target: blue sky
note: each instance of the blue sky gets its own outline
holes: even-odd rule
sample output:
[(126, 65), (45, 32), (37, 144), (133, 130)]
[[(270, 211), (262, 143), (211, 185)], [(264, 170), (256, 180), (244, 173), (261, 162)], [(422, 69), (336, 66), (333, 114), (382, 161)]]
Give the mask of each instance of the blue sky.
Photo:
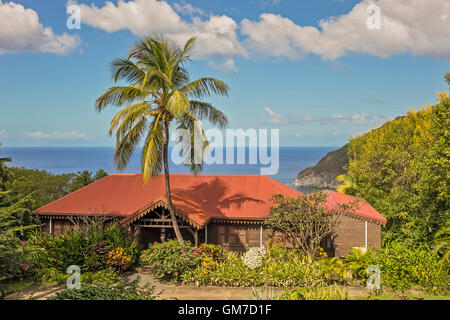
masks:
[[(112, 84), (107, 64), (112, 58), (126, 55), (127, 48), (135, 40), (154, 31), (166, 32), (175, 39), (184, 39), (189, 35), (200, 35), (198, 53), (190, 66), (192, 78), (211, 76), (225, 80), (231, 87), (230, 97), (213, 98), (209, 100), (226, 113), (230, 119), (229, 128), (280, 128), (280, 145), (291, 146), (336, 146), (344, 144), (349, 136), (362, 133), (417, 106), (435, 102), (435, 92), (448, 89), (443, 80), (444, 73), (450, 71), (450, 5), (447, 0), (429, 0), (425, 8), (421, 0), (367, 0), (363, 1), (337, 0), (283, 0), (243, 1), (201, 0), (183, 1), (131, 0), (107, 4), (103, 1), (23, 0), (0, 1), (0, 112), (0, 142), (6, 146), (45, 146), (49, 145), (104, 146), (115, 144), (106, 134), (109, 123), (116, 110), (112, 108), (100, 114), (94, 110), (94, 100)], [(66, 7), (72, 4), (81, 5), (81, 30), (68, 30)], [(369, 30), (365, 24), (369, 16), (366, 9), (374, 4), (381, 8), (381, 29)]]

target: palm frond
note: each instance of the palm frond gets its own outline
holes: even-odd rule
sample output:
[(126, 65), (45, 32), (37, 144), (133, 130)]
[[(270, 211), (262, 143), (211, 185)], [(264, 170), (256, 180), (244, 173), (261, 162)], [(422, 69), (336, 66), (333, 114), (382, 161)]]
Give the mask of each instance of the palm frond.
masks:
[(207, 78), (201, 78), (193, 81), (187, 84), (179, 90), (185, 92), (189, 96), (200, 98), (209, 97), (213, 95), (222, 95), (227, 96), (230, 89), (228, 85), (224, 82), (220, 80), (213, 78), (205, 77)]
[(163, 148), (164, 144), (163, 137), (163, 131), (162, 124), (160, 120), (161, 114), (153, 120), (150, 126), (150, 128), (145, 141), (144, 146), (141, 157), (141, 169), (142, 173), (143, 183), (147, 182), (150, 176), (153, 176), (162, 173), (163, 153)]
[(120, 106), (140, 100), (144, 100), (146, 97), (146, 93), (138, 86), (133, 85), (131, 86), (116, 86), (110, 88), (96, 100), (96, 110), (100, 111), (109, 105)]
[(168, 100), (166, 106), (166, 110), (176, 117), (179, 117), (183, 115), (188, 109), (190, 104), (189, 101), (186, 96), (182, 91), (176, 90), (174, 91), (173, 91)]
[(196, 117), (201, 120), (206, 119), (213, 124), (219, 126), (223, 128), (228, 125), (228, 119), (224, 113), (219, 110), (215, 108), (210, 104), (205, 102), (190, 100), (190, 105), (189, 109), (192, 114)]
[(127, 133), (120, 137), (120, 139), (116, 139), (116, 148), (114, 156), (114, 162), (119, 170), (123, 170), (127, 165), (134, 151), (139, 144), (147, 128), (148, 119), (141, 117), (134, 127), (130, 129)]
[(151, 116), (152, 109), (148, 102), (142, 102), (135, 104), (131, 105), (123, 109), (117, 113), (111, 122), (108, 134), (111, 136), (116, 129), (116, 136), (119, 140), (126, 132), (131, 129), (139, 118), (143, 117), (147, 118)]
[(124, 58), (115, 58), (111, 63), (111, 69), (113, 76), (114, 83), (120, 80), (125, 80), (131, 83), (141, 82), (144, 77), (144, 71), (139, 68), (134, 62), (128, 59)]

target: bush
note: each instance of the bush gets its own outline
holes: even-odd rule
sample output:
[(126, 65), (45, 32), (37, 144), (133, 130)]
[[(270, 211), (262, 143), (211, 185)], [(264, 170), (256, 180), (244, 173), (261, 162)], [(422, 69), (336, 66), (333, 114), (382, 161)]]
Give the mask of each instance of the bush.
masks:
[(334, 285), (332, 286), (328, 286), (308, 287), (298, 288), (294, 290), (287, 290), (281, 295), (276, 300), (348, 300), (348, 291), (344, 288), (341, 289), (339, 286)]
[(139, 256), (139, 250), (136, 245), (127, 236), (124, 230), (119, 226), (113, 226), (106, 229), (101, 228), (99, 224), (93, 223), (83, 231), (72, 229), (66, 230), (63, 234), (59, 235), (45, 233), (41, 235), (39, 232), (33, 234), (30, 241), (34, 246), (36, 250), (32, 260), (38, 269), (42, 270), (54, 268), (65, 274), (67, 266), (74, 265), (80, 266), (84, 272), (88, 272), (97, 271), (112, 267), (122, 271), (127, 269), (131, 265), (137, 261)]
[(106, 243), (101, 241), (89, 247), (86, 251), (84, 255), (84, 260), (83, 271), (95, 271), (103, 269), (107, 263), (109, 253), (111, 250), (111, 246)]
[(107, 285), (116, 283), (119, 279), (119, 274), (116, 270), (112, 269), (106, 269), (102, 270), (93, 272), (85, 272), (81, 274), (81, 283), (84, 284), (88, 283), (89, 284), (103, 284)]
[(125, 280), (113, 285), (99, 284), (95, 285), (89, 284), (81, 285), (81, 289), (66, 289), (49, 298), (51, 300), (154, 300), (157, 296), (154, 292), (154, 288), (147, 285), (143, 287), (139, 287), (140, 277), (130, 282)]
[(126, 255), (124, 249), (122, 248), (117, 248), (108, 253), (107, 265), (118, 270), (124, 271), (128, 269), (130, 266), (131, 262), (131, 258)]
[(83, 233), (74, 230), (70, 230), (61, 235), (45, 233), (41, 235), (37, 232), (32, 238), (32, 242), (38, 249), (34, 257), (34, 261), (39, 269), (44, 270), (48, 268), (54, 268), (64, 273), (65, 273), (68, 266), (73, 265), (83, 266), (84, 262), (84, 252), (86, 249), (88, 244)]
[(365, 272), (370, 265), (376, 265), (380, 267), (381, 273), (381, 282), (382, 286), (390, 287), (395, 291), (405, 291), (409, 289), (414, 285), (418, 285), (426, 292), (435, 294), (440, 293), (447, 294), (449, 291), (449, 274), (450, 266), (448, 260), (439, 258), (438, 254), (429, 248), (423, 247), (412, 248), (398, 243), (394, 243), (385, 246), (376, 252), (369, 250), (365, 253), (362, 253), (358, 250), (354, 250), (348, 255), (345, 258), (355, 277), (365, 282), (369, 275)]
[(7, 279), (15, 279), (24, 277), (34, 268), (31, 258), (34, 248), (25, 241), (23, 240), (28, 232), (37, 226), (25, 226), (18, 217), (28, 213), (28, 209), (25, 209), (28, 198), (26, 198), (8, 207), (0, 207), (0, 280)]
[(62, 272), (56, 268), (52, 267), (48, 268), (39, 269), (37, 272), (35, 276), (36, 281), (41, 284), (49, 283), (56, 284), (61, 284), (66, 283), (67, 279), (71, 275), (66, 273)]
[(150, 266), (158, 278), (168, 277), (172, 280), (178, 281), (183, 273), (188, 270), (196, 268), (201, 262), (202, 258), (198, 256), (190, 242), (186, 241), (182, 245), (176, 240), (169, 240), (164, 242), (151, 244), (148, 249), (143, 251), (140, 258), (141, 264)]
[(183, 283), (201, 286), (206, 286), (210, 285), (221, 286), (273, 286), (277, 287), (290, 286), (313, 286), (322, 284), (326, 281), (319, 264), (310, 258), (287, 251), (282, 254), (281, 250), (277, 250), (276, 254), (272, 255), (270, 250), (262, 261), (261, 266), (252, 269), (247, 266), (238, 254), (229, 254), (227, 259), (217, 265), (214, 269), (206, 269), (198, 266), (195, 270), (187, 271), (183, 276)]
[(246, 251), (242, 256), (242, 260), (247, 267), (251, 269), (255, 269), (261, 267), (262, 265), (263, 259), (266, 253), (266, 249), (262, 248), (253, 247)]

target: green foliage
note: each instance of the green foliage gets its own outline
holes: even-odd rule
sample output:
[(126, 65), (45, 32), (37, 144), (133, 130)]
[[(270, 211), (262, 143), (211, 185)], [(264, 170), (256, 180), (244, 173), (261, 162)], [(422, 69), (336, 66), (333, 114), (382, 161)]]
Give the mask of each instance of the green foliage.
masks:
[(198, 267), (194, 270), (187, 271), (183, 276), (183, 282), (187, 284), (201, 286), (229, 286), (233, 287), (244, 286), (272, 286), (276, 287), (293, 286), (313, 286), (323, 284), (325, 281), (324, 273), (320, 270), (320, 264), (309, 257), (290, 252), (281, 253), (279, 249), (275, 251), (270, 251), (265, 256), (260, 267), (252, 269), (245, 265), (240, 256), (236, 254), (228, 254), (227, 259), (221, 262), (213, 269)]
[(107, 174), (103, 169), (99, 169), (93, 176), (91, 172), (90, 172), (86, 170), (77, 172), (77, 173), (71, 181), (70, 184), (71, 193), (72, 192), (90, 184), (102, 178), (107, 176)]
[[(5, 184), (10, 178), (10, 172), (6, 166), (6, 162), (10, 162), (11, 160), (11, 158), (0, 157), (0, 198), (2, 194), (6, 189)], [(1, 147), (1, 142), (0, 145)]]
[(105, 173), (101, 168), (93, 178), (90, 172), (86, 171), (77, 173), (63, 174), (53, 174), (43, 170), (20, 168), (13, 167), (8, 169), (10, 177), (5, 184), (5, 188), (9, 191), (6, 198), (10, 202), (14, 202), (28, 195), (32, 198), (28, 209), (33, 210), (62, 197), (90, 183), (103, 176)]
[(306, 254), (311, 255), (315, 255), (319, 247), (322, 240), (326, 237), (333, 237), (336, 231), (336, 227), (338, 223), (338, 214), (349, 211), (351, 211), (351, 206), (342, 206), (331, 210), (326, 204), (327, 195), (323, 192), (318, 191), (311, 194), (302, 195), (297, 198), (291, 198), (280, 195), (274, 195), (272, 199), (275, 205), (271, 208), (271, 214), (265, 222), (268, 228), (281, 233), (285, 235), (287, 240), (294, 246), (301, 249)]
[(344, 178), (349, 181), (341, 191), (353, 193), (365, 199), (387, 218), (388, 222), (383, 232), (383, 241), (387, 242), (395, 240), (407, 241), (408, 244), (421, 243), (432, 244), (436, 232), (446, 224), (449, 218), (450, 209), (450, 101), (445, 92), (439, 95), (437, 104), (415, 111), (409, 111), (407, 115), (388, 122), (379, 128), (363, 135), (352, 139), (349, 144), (349, 157), (348, 174)]
[(128, 269), (130, 267), (131, 263), (131, 257), (127, 256), (123, 248), (117, 248), (108, 253), (107, 265), (118, 270), (122, 270), (124, 271)]
[(61, 284), (66, 283), (67, 279), (71, 275), (61, 271), (54, 267), (45, 267), (43, 268), (38, 268), (34, 278), (38, 283), (43, 284), (48, 284), (46, 283), (55, 284)]
[[(30, 239), (36, 250), (33, 256), (33, 260), (36, 266), (41, 270), (52, 268), (64, 273), (69, 265), (77, 265), (81, 267), (83, 271), (96, 271), (108, 268), (109, 266), (116, 267), (121, 271), (125, 270), (132, 264), (136, 262), (139, 255), (139, 251), (135, 243), (130, 240), (120, 226), (114, 225), (106, 229), (102, 229), (98, 225), (94, 223), (82, 231), (74, 229), (70, 229), (59, 235), (36, 232)], [(122, 258), (126, 258), (126, 263), (122, 263)], [(120, 259), (115, 253), (120, 252)]]
[(348, 293), (346, 288), (341, 288), (335, 284), (331, 286), (303, 287), (296, 288), (295, 290), (284, 290), (286, 291), (275, 299), (279, 300), (348, 300)]
[(142, 286), (139, 285), (140, 277), (130, 282), (123, 280), (115, 284), (82, 284), (80, 289), (66, 289), (49, 298), (52, 300), (154, 300), (157, 296), (154, 292), (154, 288), (148, 285)]
[(25, 236), (28, 232), (36, 227), (35, 225), (22, 225), (20, 221), (17, 217), (29, 211), (24, 206), (28, 199), (26, 198), (8, 207), (0, 207), (0, 278), (13, 278), (22, 277), (31, 271), (32, 267), (31, 256), (34, 248), (25, 241)]
[(435, 251), (442, 255), (443, 259), (450, 260), (450, 223), (449, 223), (436, 233), (435, 240)]
[(116, 283), (119, 279), (119, 272), (111, 268), (107, 268), (109, 269), (105, 269), (92, 272), (82, 272), (81, 275), (81, 283), (84, 284), (88, 283), (89, 284), (94, 284), (98, 285), (99, 284), (110, 285)]
[(187, 241), (181, 244), (176, 240), (170, 240), (160, 243), (150, 244), (148, 249), (142, 252), (140, 259), (141, 264), (150, 266), (157, 276), (161, 278), (166, 277), (176, 281), (179, 280), (183, 273), (191, 269), (193, 269), (201, 262), (202, 258), (195, 252), (195, 248)]
[(353, 250), (349, 255), (345, 256), (345, 260), (352, 271), (355, 278), (366, 281), (369, 276), (366, 272), (367, 268), (371, 265), (376, 265), (380, 267), (381, 273), (381, 282), (382, 286), (389, 287), (396, 291), (405, 291), (409, 289), (414, 285), (418, 285), (426, 292), (435, 294), (440, 293), (448, 293), (450, 288), (449, 279), (450, 264), (448, 260), (439, 258), (435, 251), (425, 247), (419, 247), (413, 248), (397, 243), (392, 243), (375, 252), (368, 250), (365, 254), (358, 250)]
[[(108, 285), (116, 283), (119, 279), (119, 272), (111, 268), (101, 269), (103, 270), (84, 272), (83, 270), (81, 273), (81, 284), (101, 284)], [(38, 283), (43, 284), (49, 283), (54, 284), (65, 284), (70, 276), (71, 274), (66, 273), (59, 270), (53, 267), (43, 268), (38, 270), (34, 278)]]

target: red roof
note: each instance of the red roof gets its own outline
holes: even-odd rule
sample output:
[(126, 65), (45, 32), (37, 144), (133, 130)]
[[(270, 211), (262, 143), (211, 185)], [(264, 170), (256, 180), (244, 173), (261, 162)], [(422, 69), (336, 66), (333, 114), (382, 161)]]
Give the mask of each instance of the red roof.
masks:
[[(174, 208), (201, 227), (211, 218), (238, 219), (263, 219), (269, 215), (272, 204), (270, 200), (273, 194), (279, 193), (291, 197), (298, 197), (301, 193), (266, 176), (255, 175), (184, 175), (172, 174), (170, 178)], [(149, 207), (158, 203), (166, 203), (164, 176), (160, 175), (152, 178), (143, 186), (141, 174), (112, 174), (34, 211), (38, 214), (71, 215), (116, 215), (126, 217), (126, 220), (145, 211)], [(369, 218), (385, 222), (387, 221), (372, 207), (366, 203), (356, 214)], [(339, 197), (333, 196), (334, 201), (342, 201)]]
[(338, 208), (338, 205), (347, 204), (354, 204), (355, 207), (352, 208), (352, 213), (363, 217), (368, 218), (386, 223), (387, 221), (381, 214), (377, 212), (375, 208), (374, 208), (363, 199), (355, 197), (345, 194), (339, 193), (335, 191), (325, 190), (327, 197), (327, 205), (331, 208)]

